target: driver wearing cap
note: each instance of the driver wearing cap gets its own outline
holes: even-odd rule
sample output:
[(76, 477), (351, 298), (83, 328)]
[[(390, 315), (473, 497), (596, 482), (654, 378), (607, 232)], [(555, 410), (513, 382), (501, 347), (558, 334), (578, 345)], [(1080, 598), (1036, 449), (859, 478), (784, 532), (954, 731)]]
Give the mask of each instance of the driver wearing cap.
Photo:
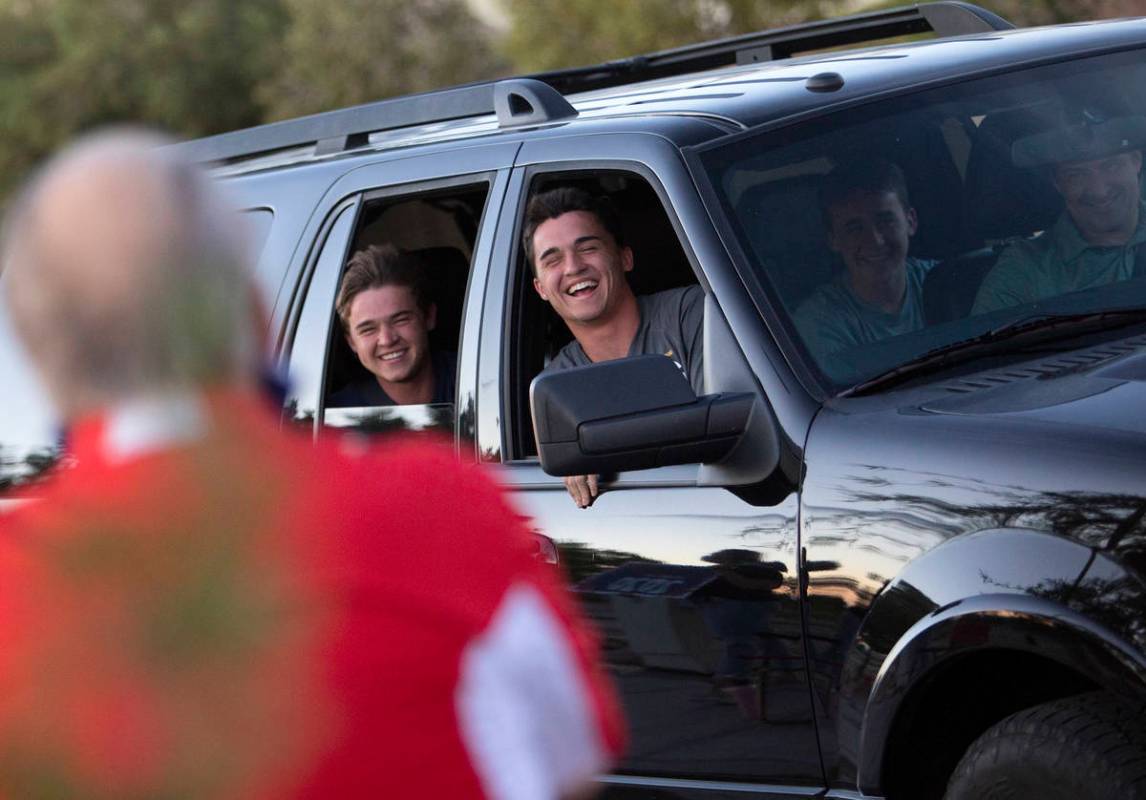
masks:
[(1094, 108), (1076, 109), (1055, 129), (1016, 140), (1012, 147), (1012, 161), (1020, 168), (1049, 167), (1054, 186), (1065, 202), (1065, 211), (1046, 234), (1008, 246), (981, 285), (972, 310), (977, 314), (1125, 280), (1146, 272), (1146, 215), (1141, 196), (1142, 143), (1146, 140), (1146, 116), (1108, 117)]

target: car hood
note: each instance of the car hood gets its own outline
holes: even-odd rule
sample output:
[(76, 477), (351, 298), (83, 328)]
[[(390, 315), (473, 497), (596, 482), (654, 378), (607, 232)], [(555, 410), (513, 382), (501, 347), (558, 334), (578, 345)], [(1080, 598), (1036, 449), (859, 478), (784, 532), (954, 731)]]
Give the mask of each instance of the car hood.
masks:
[(1008, 380), (1006, 371), (950, 385), (951, 394), (923, 403), (922, 408), (930, 413), (964, 415), (988, 415), (994, 417), (1043, 422), (1059, 426), (1097, 427), (1146, 436), (1146, 352), (1139, 353), (1104, 363), (1092, 369), (1079, 368), (1065, 371), (1056, 370), (1050, 374), (1035, 378), (1025, 377)]

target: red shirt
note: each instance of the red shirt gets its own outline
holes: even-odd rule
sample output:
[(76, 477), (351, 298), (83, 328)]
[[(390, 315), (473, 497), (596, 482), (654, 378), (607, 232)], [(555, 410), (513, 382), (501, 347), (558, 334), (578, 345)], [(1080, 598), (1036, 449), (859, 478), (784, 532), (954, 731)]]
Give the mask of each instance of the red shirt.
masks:
[(594, 663), (596, 647), (552, 569), (534, 559), (525, 526), (480, 468), (461, 465), (436, 445), (389, 439), (379, 448), (283, 433), (254, 398), (232, 394), (143, 404), (77, 425), (73, 439), (74, 464), (38, 489), (33, 501), (0, 520), (0, 793), (17, 798), (57, 784), (87, 796), (162, 795), (248, 797), (555, 797), (608, 765), (621, 748), (621, 728), (609, 686)]

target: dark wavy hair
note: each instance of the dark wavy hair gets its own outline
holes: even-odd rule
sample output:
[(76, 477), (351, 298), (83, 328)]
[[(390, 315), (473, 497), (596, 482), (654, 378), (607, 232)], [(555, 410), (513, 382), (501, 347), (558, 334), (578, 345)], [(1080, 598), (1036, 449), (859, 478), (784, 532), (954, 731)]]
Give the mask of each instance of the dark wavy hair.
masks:
[(618, 246), (625, 246), (625, 237), (620, 215), (609, 197), (594, 195), (578, 187), (562, 186), (534, 194), (527, 205), (522, 236), (525, 256), (536, 273), (533, 248), (533, 240), (536, 230), (542, 223), (573, 211), (582, 211), (594, 214)]

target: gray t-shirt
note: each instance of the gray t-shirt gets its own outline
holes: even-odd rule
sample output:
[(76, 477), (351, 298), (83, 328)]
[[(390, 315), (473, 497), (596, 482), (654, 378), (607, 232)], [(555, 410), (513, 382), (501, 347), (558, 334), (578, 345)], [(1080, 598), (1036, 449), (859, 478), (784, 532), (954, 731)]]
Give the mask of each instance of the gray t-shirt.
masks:
[(838, 275), (830, 282), (818, 288), (796, 311), (795, 320), (798, 330), (815, 357), (820, 361), (826, 356), (863, 343), (878, 341), (922, 329), (925, 324), (923, 305), (923, 285), (927, 272), (935, 265), (936, 261), (907, 258), (905, 264), (907, 281), (904, 301), (898, 312), (888, 313), (879, 308), (869, 305), (854, 295), (849, 286), (846, 272)]
[[(704, 294), (700, 286), (694, 285), (637, 297), (641, 320), (627, 355), (662, 354), (672, 359), (686, 376), (697, 395), (703, 394), (703, 361), (702, 332), (704, 305)], [(546, 367), (545, 372), (592, 364), (578, 341), (574, 339), (559, 352)]]

